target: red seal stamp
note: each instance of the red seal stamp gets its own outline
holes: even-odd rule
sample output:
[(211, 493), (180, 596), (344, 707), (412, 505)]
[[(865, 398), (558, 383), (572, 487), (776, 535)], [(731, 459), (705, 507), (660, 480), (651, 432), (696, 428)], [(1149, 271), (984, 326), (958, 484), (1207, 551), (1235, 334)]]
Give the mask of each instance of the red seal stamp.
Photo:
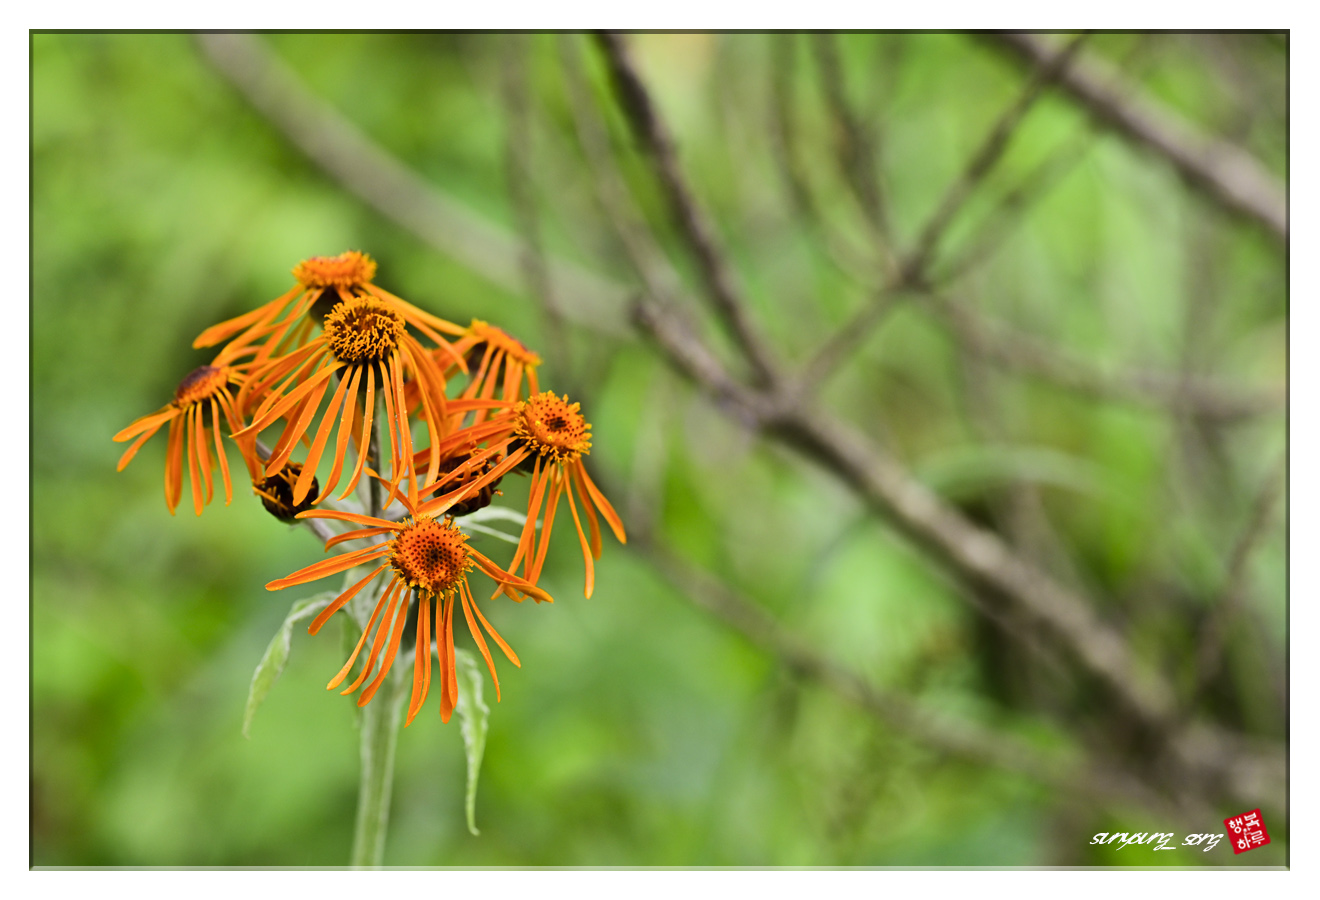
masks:
[(1271, 843), (1270, 838), (1260, 815), (1260, 808), (1223, 820), (1229, 838), (1234, 850), (1235, 855)]

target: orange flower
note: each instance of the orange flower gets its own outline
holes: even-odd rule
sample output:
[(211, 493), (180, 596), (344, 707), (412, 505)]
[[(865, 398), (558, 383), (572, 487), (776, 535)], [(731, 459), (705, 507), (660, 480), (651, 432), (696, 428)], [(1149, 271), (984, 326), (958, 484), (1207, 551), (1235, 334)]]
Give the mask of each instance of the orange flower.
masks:
[[(250, 312), (210, 327), (195, 339), (193, 346), (199, 348), (213, 345), (242, 332), (238, 342), (249, 342), (259, 336), (268, 336), (257, 357), (258, 363), (274, 354), (290, 333), (302, 315), (321, 299), (336, 300), (369, 283), (376, 272), (376, 264), (368, 255), (355, 251), (348, 251), (334, 257), (312, 257), (299, 263), (292, 271), (298, 282), (290, 291)], [(303, 342), (314, 322), (309, 317), (297, 327), (292, 337), (294, 348)], [(275, 322), (287, 308), (289, 313), (280, 322)]]
[[(489, 401), (493, 408), (503, 406), (503, 411), (482, 422), (457, 430), (438, 444), (416, 454), (415, 466), (461, 454), (465, 461), (420, 492), (427, 495), (449, 485), (449, 492), (426, 502), (433, 515), (448, 512), (512, 470), (532, 462), (529, 506), (519, 546), (509, 570), (513, 572), (523, 562), (525, 580), (535, 584), (544, 563), (553, 522), (561, 496), (567, 498), (583, 551), (586, 576), (584, 595), (590, 597), (594, 588), (594, 559), (600, 559), (601, 541), (596, 510), (601, 512), (619, 542), (627, 543), (623, 525), (615, 510), (589, 476), (581, 459), (591, 451), (591, 427), (580, 414), (580, 404), (544, 391), (512, 405)], [(544, 503), (546, 511), (538, 543), (535, 524)], [(590, 535), (589, 541), (581, 523), (576, 501), (580, 501)], [(507, 448), (505, 458), (492, 468), (485, 466)], [(462, 477), (461, 487), (451, 487)], [(474, 449), (485, 442), (485, 449)]]
[[(215, 453), (221, 472), (227, 506), (232, 501), (232, 489), (227, 459), (222, 441), (221, 418), (222, 413), (229, 433), (237, 430), (242, 422), (236, 411), (229, 387), (240, 381), (249, 364), (232, 364), (234, 355), (228, 348), (210, 364), (195, 369), (180, 382), (170, 403), (157, 412), (141, 417), (115, 435), (113, 441), (120, 442), (137, 438), (119, 459), (118, 470), (122, 471), (134, 457), (143, 444), (167, 423), (170, 423), (164, 480), (167, 506), (173, 516), (181, 498), (183, 457), (187, 456), (190, 484), (196, 514), (200, 516), (204, 507), (213, 497), (212, 471), (214, 464), (208, 449), (206, 415), (210, 413), (209, 429), (214, 439)], [(254, 462), (248, 460), (250, 470)]]
[(318, 615), (308, 630), (313, 636), (339, 610), (387, 568), (391, 569), (389, 585), (384, 589), (351, 656), (326, 689), (334, 689), (344, 681), (374, 628), (375, 634), (369, 654), (358, 677), (340, 693), (347, 695), (360, 688), (375, 669), (376, 675), (358, 698), (359, 707), (369, 702), (385, 679), (397, 655), (413, 595), (417, 596), (416, 641), (412, 695), (405, 724), (410, 724), (425, 700), (431, 680), (430, 638), (434, 631), (441, 682), (441, 718), (447, 723), (457, 703), (453, 627), (455, 598), (461, 601), (464, 617), (495, 683), (497, 702), (501, 693), (498, 678), (482, 627), (515, 666), (521, 666), (517, 656), (485, 618), (468, 586), (468, 574), (474, 566), (487, 574), (516, 600), (519, 592), (547, 602), (553, 599), (542, 590), (504, 570), (467, 544), (468, 537), (455, 525), (452, 517), (436, 518), (426, 513), (428, 505), (419, 503), (413, 491), (401, 498), (411, 517), (401, 522), (330, 510), (314, 509), (299, 514), (299, 518), (322, 517), (354, 523), (365, 527), (338, 535), (325, 543), (327, 548), (346, 541), (389, 535), (385, 541), (317, 563), (267, 585), (267, 590), (277, 590), (323, 578), (385, 557), (385, 562), (344, 592)]
[[(270, 362), (250, 379), (251, 393), (265, 396), (251, 424), (234, 436), (246, 440), (283, 417), (288, 422), (265, 467), (267, 477), (278, 473), (308, 429), (336, 374), (339, 379), (294, 486), (293, 502), (300, 505), (307, 495), (337, 416), (342, 405), (332, 470), (316, 503), (324, 499), (339, 483), (350, 433), (355, 432), (355, 414), (361, 389), (365, 391), (357, 461), (341, 499), (356, 487), (366, 462), (378, 384), (385, 401), (386, 418), (392, 450), (391, 497), (406, 468), (410, 473), (413, 456), (410, 427), (403, 395), (404, 371), (411, 371), (421, 386), (420, 396), (433, 445), (438, 441), (446, 424), (444, 380), (427, 351), (406, 331), (404, 316), (389, 303), (371, 296), (351, 296), (335, 305), (325, 319), (325, 331), (298, 350)], [(433, 480), (437, 471), (434, 465), (427, 475)]]
[[(235, 342), (248, 343), (264, 338), (253, 362), (260, 364), (274, 356), (289, 353), (304, 345), (314, 325), (320, 325), (336, 304), (358, 296), (373, 296), (393, 306), (407, 322), (443, 349), (449, 344), (438, 332), (456, 335), (465, 333), (461, 327), (435, 317), (372, 284), (378, 265), (368, 255), (357, 251), (347, 251), (332, 257), (311, 257), (301, 262), (291, 271), (298, 283), (286, 293), (253, 311), (209, 328), (195, 339), (194, 347), (210, 346), (238, 334)], [(242, 407), (247, 408), (247, 397), (240, 397)]]
[[(492, 407), (500, 405), (494, 402), (496, 391), (500, 392), (504, 407), (509, 408), (519, 399), (538, 391), (535, 368), (541, 363), (540, 357), (504, 331), (474, 318), (470, 327), (452, 344), (432, 351), (433, 359), (448, 380), (460, 369), (460, 363), (466, 361), (466, 371), (473, 373), (459, 398), (492, 400)], [(414, 381), (404, 386), (409, 411), (416, 408), (420, 402), (419, 387)], [(478, 425), (486, 419), (486, 410), (477, 410), (469, 425)], [(461, 423), (463, 415), (455, 415), (449, 424), (455, 428)], [(527, 389), (521, 390), (525, 381)]]
[[(533, 584), (538, 580), (544, 561), (555, 514), (561, 496), (567, 498), (583, 551), (586, 575), (584, 595), (590, 597), (594, 587), (594, 559), (600, 559), (601, 543), (596, 508), (600, 511), (618, 540), (627, 543), (622, 523), (612, 506), (588, 475), (581, 457), (590, 453), (591, 427), (580, 413), (580, 405), (546, 391), (517, 404), (512, 413), (513, 428), (505, 464), (515, 466), (524, 460), (534, 458), (526, 523), (510, 571), (516, 571), (520, 562), (524, 562), (524, 577)], [(585, 535), (574, 498), (575, 489), (590, 531), (590, 543)], [(539, 544), (536, 539), (536, 523), (543, 501), (546, 509)]]
[(483, 321), (474, 319), (466, 333), (452, 344), (455, 353), (464, 357), (470, 370), (476, 365), (476, 370), (462, 396), (466, 397), (491, 399), (500, 384), (503, 401), (515, 401), (528, 394), (519, 391), (525, 375), (528, 393), (534, 394), (539, 392), (535, 369), (542, 362), (539, 356), (506, 332)]

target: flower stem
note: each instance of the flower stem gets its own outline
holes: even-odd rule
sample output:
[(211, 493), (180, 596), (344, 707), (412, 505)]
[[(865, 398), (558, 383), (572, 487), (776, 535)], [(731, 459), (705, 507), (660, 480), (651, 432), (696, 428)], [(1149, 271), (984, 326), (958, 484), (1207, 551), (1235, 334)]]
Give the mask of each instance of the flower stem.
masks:
[[(368, 450), (368, 463), (375, 471), (380, 471), (380, 464), (381, 426), (379, 415), (375, 415), (375, 422), (370, 434)], [(376, 479), (368, 476), (369, 512), (370, 517), (380, 517), (381, 511), (380, 482)], [(377, 402), (376, 413), (380, 413), (380, 404)]]
[[(403, 679), (395, 668), (386, 678), (373, 700), (361, 709), (359, 738), (361, 765), (358, 805), (350, 864), (354, 868), (376, 868), (381, 867), (388, 828), (397, 741), (402, 715)], [(380, 455), (380, 423), (378, 415), (370, 437), (367, 462), (372, 468), (377, 469)], [(368, 480), (369, 514), (374, 517), (381, 515), (379, 483), (373, 478)], [(360, 629), (367, 627), (368, 621), (358, 621)]]
[(360, 732), (361, 772), (359, 799), (350, 865), (355, 868), (376, 868), (381, 866), (388, 827), (396, 747), (402, 717), (403, 679), (392, 672), (371, 702), (361, 709)]

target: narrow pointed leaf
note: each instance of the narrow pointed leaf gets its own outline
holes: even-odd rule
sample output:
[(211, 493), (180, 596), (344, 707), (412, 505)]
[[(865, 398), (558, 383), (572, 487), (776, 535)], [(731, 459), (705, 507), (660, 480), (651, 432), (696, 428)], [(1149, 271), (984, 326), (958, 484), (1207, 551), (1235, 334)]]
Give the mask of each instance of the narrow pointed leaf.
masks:
[(475, 825), (475, 805), (479, 772), (484, 750), (488, 724), (489, 708), (482, 700), (483, 684), (482, 668), (476, 656), (466, 649), (458, 648), (455, 652), (455, 659), (459, 698), (456, 710), (461, 719), (461, 730), (467, 756), (467, 775), (465, 805), (468, 831), (475, 836), (481, 834)]
[(309, 598), (300, 599), (293, 604), (288, 615), (270, 642), (263, 657), (254, 671), (251, 683), (242, 726), (242, 733), (245, 738), (250, 738), (250, 727), (257, 709), (282, 673), (286, 665), (291, 647), (291, 638), (294, 626), (299, 622), (313, 617), (333, 601), (337, 595), (335, 591), (326, 591)]

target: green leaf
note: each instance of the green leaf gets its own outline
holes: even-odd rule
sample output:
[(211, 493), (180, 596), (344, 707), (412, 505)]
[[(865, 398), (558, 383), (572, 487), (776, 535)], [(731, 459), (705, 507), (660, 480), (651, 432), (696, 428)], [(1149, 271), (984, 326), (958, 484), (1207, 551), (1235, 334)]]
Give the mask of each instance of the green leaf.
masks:
[(278, 679), (286, 665), (291, 646), (291, 638), (294, 625), (315, 615), (331, 603), (339, 595), (333, 591), (327, 591), (309, 598), (300, 599), (293, 604), (288, 615), (270, 642), (262, 659), (255, 670), (251, 683), (242, 726), (242, 733), (245, 738), (250, 738), (249, 730), (257, 709)]
[(497, 529), (487, 527), (477, 523), (465, 522), (462, 525), (463, 529), (472, 532), (488, 535), (510, 543), (516, 544), (520, 544), (520, 536), (512, 535), (508, 534)]
[(482, 669), (476, 656), (469, 651), (460, 648), (455, 650), (455, 658), (458, 689), (458, 702), (456, 710), (461, 719), (461, 730), (466, 750), (467, 764), (466, 796), (465, 801), (467, 824), (470, 833), (475, 835), (481, 834), (475, 825), (475, 804), (480, 765), (483, 757), (488, 724), (489, 708), (482, 700), (483, 682)]
[(477, 510), (465, 516), (459, 524), (463, 525), (500, 520), (513, 522), (521, 526), (525, 523), (526, 515), (504, 507), (488, 506)]

